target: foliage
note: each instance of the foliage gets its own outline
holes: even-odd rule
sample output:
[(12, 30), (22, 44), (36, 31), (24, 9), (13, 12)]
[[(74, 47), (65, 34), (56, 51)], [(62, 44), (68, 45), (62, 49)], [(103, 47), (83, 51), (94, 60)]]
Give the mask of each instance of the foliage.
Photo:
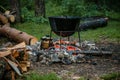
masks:
[(23, 7), (22, 10), (22, 21), (25, 22), (29, 22), (42, 23), (48, 22), (49, 21), (45, 18), (41, 16), (37, 17), (34, 16), (34, 12), (33, 12), (29, 10), (25, 7)]
[[(114, 12), (118, 9), (117, 7), (119, 5), (117, 2), (119, 0), (111, 1), (113, 0), (108, 1), (110, 0), (97, 0), (99, 1), (91, 0), (74, 0), (76, 1), (72, 0), (50, 0), (52, 1), (47, 1), (47, 5), (46, 10), (47, 8), (47, 14), (48, 16), (53, 15), (63, 15), (67, 16), (65, 15), (74, 16), (81, 16), (79, 17), (84, 16), (112, 16), (107, 14), (111, 13), (109, 12)], [(111, 6), (108, 6), (113, 3), (112, 2), (118, 5), (116, 6), (115, 5), (111, 5), (113, 6), (111, 9)], [(116, 7), (116, 8), (117, 9), (113, 8), (114, 7)]]
[(46, 15), (49, 16), (56, 16), (63, 15), (64, 9), (63, 11), (62, 6), (59, 6), (62, 4), (58, 5), (53, 3), (54, 2), (49, 1), (48, 3), (47, 1), (46, 8)]
[(29, 10), (34, 10), (34, 0), (20, 0), (21, 2), (21, 8), (25, 7)]
[(112, 73), (101, 76), (101, 79), (106, 80), (119, 80), (120, 78), (120, 72), (116, 73)]

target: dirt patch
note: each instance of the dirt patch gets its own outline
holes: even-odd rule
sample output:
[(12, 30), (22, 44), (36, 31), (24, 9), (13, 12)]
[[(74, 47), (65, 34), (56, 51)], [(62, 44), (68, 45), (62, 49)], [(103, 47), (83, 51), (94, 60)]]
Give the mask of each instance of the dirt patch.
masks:
[(55, 63), (50, 65), (46, 65), (42, 64), (39, 62), (33, 62), (32, 66), (34, 69), (35, 70), (41, 74), (45, 74), (53, 72), (57, 74), (58, 74), (58, 76), (63, 78), (63, 80), (68, 79), (73, 79), (73, 77), (78, 76), (78, 77), (83, 76), (87, 79), (94, 80), (98, 79), (101, 75), (115, 72), (120, 72), (120, 67), (119, 69), (120, 65), (120, 54), (115, 54), (111, 56), (99, 56), (101, 57), (95, 56), (89, 56), (91, 59), (92, 60), (88, 62), (78, 63), (73, 63), (69, 65), (65, 65), (61, 63)]

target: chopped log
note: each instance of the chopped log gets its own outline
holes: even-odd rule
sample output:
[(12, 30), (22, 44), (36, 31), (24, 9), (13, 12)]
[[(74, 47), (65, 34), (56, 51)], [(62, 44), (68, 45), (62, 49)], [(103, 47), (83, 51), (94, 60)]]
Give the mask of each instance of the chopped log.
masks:
[[(11, 55), (11, 50), (18, 49), (25, 48), (26, 46), (25, 42), (21, 42), (23, 43), (18, 44), (13, 47), (9, 48), (5, 48), (3, 49), (8, 51), (4, 51), (0, 52), (0, 57), (4, 57), (10, 55), (10, 53)], [(15, 52), (12, 52), (12, 53), (16, 53)], [(16, 55), (18, 54), (14, 54)]]
[(6, 68), (7, 63), (6, 62), (3, 58), (0, 58), (0, 80), (4, 80), (2, 79)]
[(20, 76), (22, 76), (21, 72), (20, 71), (17, 66), (19, 66), (17, 64), (10, 60), (5, 57), (3, 57), (8, 63), (15, 72)]
[(27, 65), (28, 67), (27, 61), (20, 61), (20, 64), (23, 72), (27, 72), (28, 70), (27, 69)]
[[(9, 80), (7, 79), (11, 80), (15, 80), (15, 78), (17, 75), (22, 76), (22, 72), (24, 72), (28, 71), (28, 69), (30, 66), (30, 62), (28, 61), (28, 57), (29, 57), (27, 52), (26, 51), (26, 47), (25, 49), (26, 45), (25, 42), (23, 42), (21, 43), (16, 45), (10, 48), (3, 48), (3, 49), (0, 53), (0, 67), (1, 68), (3, 69), (0, 69), (0, 73), (1, 73), (0, 76), (0, 80)], [(4, 61), (5, 64), (6, 61), (6, 65), (5, 66), (3, 64), (2, 62)], [(2, 63), (2, 65), (3, 67), (1, 67), (1, 66)], [(1, 59), (3, 59), (3, 61), (2, 60)]]
[(27, 51), (24, 49), (17, 49), (19, 50), (14, 50), (12, 53), (12, 57), (13, 55), (14, 59), (15, 57), (18, 62), (20, 61), (24, 61), (28, 60), (29, 56), (29, 54), (25, 52)]
[(14, 71), (13, 70), (9, 70), (11, 71), (7, 71), (4, 75), (4, 78), (2, 79), (7, 80), (15, 80), (15, 76), (16, 76)]
[(30, 67), (30, 62), (28, 61), (20, 61), (20, 64), (23, 72), (27, 72), (29, 67)]
[(25, 42), (22, 42), (10, 48), (7, 48), (7, 50), (19, 49), (27, 47), (26, 46)]
[(7, 9), (4, 14), (9, 15), (10, 13), (9, 9), (8, 11)]
[(5, 11), (4, 15), (7, 17), (10, 22), (15, 22), (15, 16), (11, 14), (12, 13), (8, 10), (6, 11)]
[(3, 36), (4, 35), (10, 39), (16, 41), (17, 42), (21, 42), (26, 41), (24, 42), (28, 45), (32, 45), (34, 44), (39, 40), (37, 38), (26, 33), (18, 30), (14, 28), (12, 28), (8, 25), (10, 24), (6, 24), (0, 28), (0, 33), (1, 31)]
[(0, 57), (4, 57), (10, 55), (11, 53), (11, 51), (9, 49), (8, 51), (0, 52)]
[(6, 13), (5, 15), (8, 19), (10, 22), (15, 22), (15, 16), (13, 15), (8, 14), (8, 16)]
[(8, 23), (8, 19), (4, 16), (1, 14), (0, 15), (0, 22), (2, 22), (4, 24)]

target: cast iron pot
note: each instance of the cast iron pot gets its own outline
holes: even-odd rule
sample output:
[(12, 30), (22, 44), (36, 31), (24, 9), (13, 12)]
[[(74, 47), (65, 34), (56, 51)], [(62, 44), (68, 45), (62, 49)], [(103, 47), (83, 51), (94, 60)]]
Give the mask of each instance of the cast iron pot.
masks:
[(70, 16), (50, 16), (52, 17), (47, 17), (49, 18), (50, 26), (52, 31), (59, 36), (66, 37), (73, 35), (75, 32), (76, 31), (80, 30), (79, 29), (80, 17)]

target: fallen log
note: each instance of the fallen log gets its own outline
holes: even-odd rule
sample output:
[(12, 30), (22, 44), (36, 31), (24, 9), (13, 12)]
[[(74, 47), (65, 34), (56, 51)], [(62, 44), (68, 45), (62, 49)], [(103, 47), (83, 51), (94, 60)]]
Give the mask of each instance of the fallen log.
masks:
[(8, 38), (17, 42), (23, 42), (24, 41), (27, 45), (31, 45), (35, 44), (38, 40), (37, 38), (26, 33), (18, 30), (14, 28), (12, 28), (8, 25), (10, 24), (6, 24), (0, 28), (0, 33), (1, 31), (2, 35), (6, 36)]
[(4, 24), (8, 23), (8, 20), (4, 15), (0, 14), (0, 23), (1, 21), (3, 25)]

